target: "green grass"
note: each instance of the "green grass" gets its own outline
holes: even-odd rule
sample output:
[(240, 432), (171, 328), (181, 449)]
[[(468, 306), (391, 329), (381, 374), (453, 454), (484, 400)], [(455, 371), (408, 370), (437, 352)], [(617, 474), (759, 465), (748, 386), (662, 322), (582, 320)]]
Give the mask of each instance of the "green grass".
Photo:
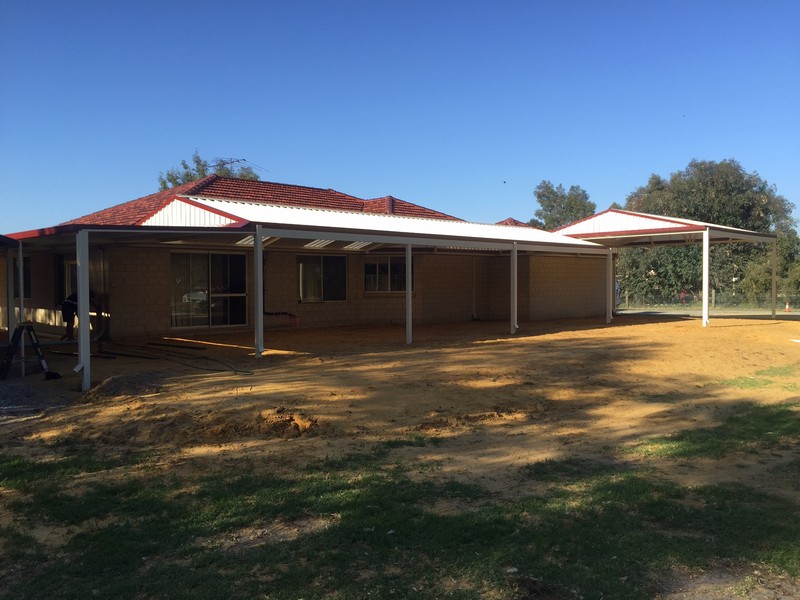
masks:
[[(745, 376), (724, 380), (720, 383), (723, 385), (740, 389), (755, 389), (769, 387), (777, 384), (772, 378), (791, 378), (796, 379), (799, 372), (800, 374), (800, 365), (794, 364), (773, 367), (757, 371), (754, 376)], [(788, 391), (794, 391), (798, 389), (797, 384), (793, 381), (789, 382), (781, 382), (781, 386)]]
[(696, 457), (719, 458), (735, 452), (749, 451), (755, 452), (796, 445), (800, 438), (800, 415), (795, 404), (763, 405), (748, 403), (740, 406), (719, 425), (711, 428), (701, 428), (681, 431), (671, 435), (652, 438), (631, 448), (630, 452), (640, 455), (667, 458), (691, 458)]
[[(88, 485), (82, 477), (105, 465), (88, 450), (57, 460), (28, 461), (6, 452), (0, 462), (0, 482), (14, 492), (6, 507), (13, 512), (14, 524), (0, 530), (0, 598), (182, 598), (357, 599), (365, 598), (458, 599), (538, 597), (561, 598), (645, 598), (654, 596), (655, 579), (674, 565), (707, 566), (721, 560), (753, 562), (800, 577), (800, 508), (787, 500), (740, 486), (721, 485), (690, 489), (660, 480), (657, 475), (604, 456), (602, 461), (572, 458), (526, 465), (519, 477), (547, 483), (547, 492), (501, 501), (477, 484), (411, 477), (415, 467), (398, 459), (397, 448), (447, 442), (418, 437), (381, 444), (341, 458), (315, 462), (288, 475), (257, 471), (246, 460), (217, 473), (187, 480), (139, 470)], [(736, 419), (757, 417), (763, 426), (751, 434), (737, 419), (726, 421), (722, 434), (751, 438), (767, 427), (793, 433), (797, 415), (785, 407), (764, 413), (749, 406)], [(29, 534), (32, 528), (41, 524), (74, 532), (62, 548), (48, 548)], [(293, 535), (270, 535), (277, 522)], [(445, 503), (457, 508), (451, 511), (433, 510)]]
[(755, 377), (739, 377), (722, 381), (722, 385), (733, 387), (740, 389), (755, 389), (767, 387), (773, 385), (773, 381), (766, 379), (762, 379)]
[(800, 363), (795, 365), (789, 365), (774, 367), (757, 371), (755, 376), (764, 377), (796, 377), (800, 372)]

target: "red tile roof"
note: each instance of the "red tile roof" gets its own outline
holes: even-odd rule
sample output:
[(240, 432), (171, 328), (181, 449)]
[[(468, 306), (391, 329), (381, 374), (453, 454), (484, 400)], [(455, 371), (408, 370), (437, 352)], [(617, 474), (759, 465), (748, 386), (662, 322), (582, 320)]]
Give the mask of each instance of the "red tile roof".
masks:
[(511, 217), (510, 217), (502, 221), (495, 223), (498, 225), (516, 226), (523, 227), (533, 227), (528, 223), (523, 222)]
[(197, 189), (201, 189), (215, 174), (205, 178), (127, 202), (59, 224), (62, 225), (96, 225), (119, 226), (134, 226), (145, 220), (160, 210), (177, 196), (195, 194)]
[(253, 181), (211, 175), (202, 179), (108, 208), (61, 224), (66, 225), (88, 225), (133, 226), (138, 225), (156, 213), (178, 196), (191, 196), (326, 209), (399, 215), (404, 216), (453, 220), (460, 220), (455, 217), (389, 196), (370, 200), (364, 200), (334, 190), (276, 183), (263, 181)]
[(415, 204), (390, 196), (362, 201), (362, 212), (385, 214), (391, 214), (401, 216), (453, 220), (461, 220), (456, 217)]

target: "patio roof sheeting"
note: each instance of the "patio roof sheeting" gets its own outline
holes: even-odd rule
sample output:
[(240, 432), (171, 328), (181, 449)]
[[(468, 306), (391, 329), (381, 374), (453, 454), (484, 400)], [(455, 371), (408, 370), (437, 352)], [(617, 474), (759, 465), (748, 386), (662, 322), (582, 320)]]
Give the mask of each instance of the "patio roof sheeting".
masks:
[(777, 237), (773, 234), (763, 233), (681, 218), (661, 216), (615, 209), (610, 209), (559, 228), (555, 232), (578, 239), (594, 241), (608, 247), (647, 246), (666, 244), (685, 244), (703, 241), (703, 231), (708, 231), (710, 243), (747, 242), (773, 242)]
[(498, 250), (508, 250), (515, 246), (519, 250), (594, 254), (601, 255), (607, 253), (604, 247), (594, 243), (528, 227), (515, 227), (451, 220), (422, 218), (287, 206), (199, 197), (183, 197), (177, 199), (143, 222), (142, 226), (201, 228), (205, 227), (246, 228), (257, 224), (263, 226), (264, 235), (275, 238), (310, 238), (356, 242), (360, 241), (419, 246)]

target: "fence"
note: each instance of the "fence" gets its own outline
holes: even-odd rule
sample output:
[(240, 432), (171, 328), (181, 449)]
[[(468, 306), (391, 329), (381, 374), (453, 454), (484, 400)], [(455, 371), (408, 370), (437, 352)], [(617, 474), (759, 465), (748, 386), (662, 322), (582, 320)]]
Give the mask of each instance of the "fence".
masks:
[[(702, 294), (670, 295), (657, 295), (653, 294), (645, 296), (635, 295), (622, 290), (618, 307), (620, 309), (674, 310), (678, 309), (697, 310), (702, 309)], [(771, 295), (767, 294), (751, 297), (744, 294), (725, 291), (710, 290), (709, 307), (713, 309), (764, 310), (771, 310), (772, 304)], [(777, 310), (786, 310), (787, 304), (790, 310), (800, 310), (800, 295), (777, 294)]]

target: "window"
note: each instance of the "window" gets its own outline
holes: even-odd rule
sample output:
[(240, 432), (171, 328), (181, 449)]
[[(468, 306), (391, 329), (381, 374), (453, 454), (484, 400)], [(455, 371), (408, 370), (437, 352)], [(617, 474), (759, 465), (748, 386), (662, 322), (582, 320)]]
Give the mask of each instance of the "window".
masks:
[[(23, 257), (23, 272), (24, 286), (23, 299), (31, 299), (31, 282), (30, 257)], [(14, 297), (19, 299), (20, 295), (19, 292), (21, 288), (19, 278), (19, 272), (18, 267), (19, 263), (17, 258), (14, 257), (12, 266), (14, 270)]]
[(226, 254), (176, 253), (171, 255), (172, 290), (171, 295), (172, 318), (171, 323), (173, 327), (237, 325), (247, 323), (246, 255)]
[(340, 301), (346, 300), (346, 266), (347, 260), (345, 256), (330, 256), (317, 255), (313, 256), (298, 256), (299, 299), (301, 303)]
[[(365, 262), (365, 292), (401, 292), (406, 290), (406, 264), (405, 257), (375, 256), (367, 256)], [(412, 264), (412, 278), (413, 276), (413, 262)]]

